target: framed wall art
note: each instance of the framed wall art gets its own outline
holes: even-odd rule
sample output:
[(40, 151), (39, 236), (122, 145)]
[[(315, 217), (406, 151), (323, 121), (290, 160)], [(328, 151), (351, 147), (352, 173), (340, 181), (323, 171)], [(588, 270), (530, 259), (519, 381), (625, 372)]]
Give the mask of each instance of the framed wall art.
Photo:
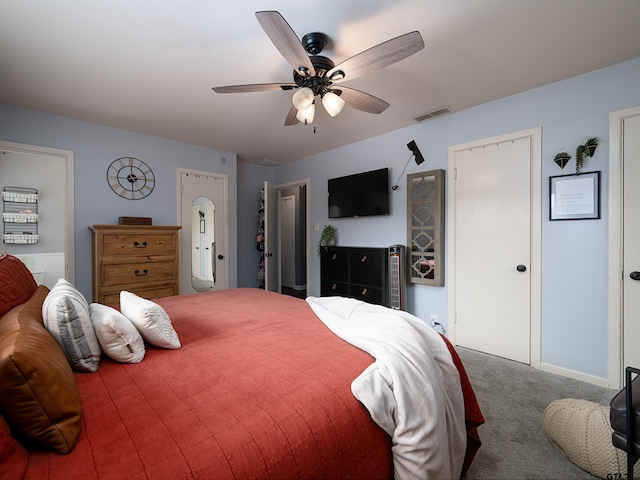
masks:
[(568, 175), (554, 176), (549, 178), (550, 182), (549, 186), (550, 198), (550, 220), (567, 220), (600, 219), (600, 171)]

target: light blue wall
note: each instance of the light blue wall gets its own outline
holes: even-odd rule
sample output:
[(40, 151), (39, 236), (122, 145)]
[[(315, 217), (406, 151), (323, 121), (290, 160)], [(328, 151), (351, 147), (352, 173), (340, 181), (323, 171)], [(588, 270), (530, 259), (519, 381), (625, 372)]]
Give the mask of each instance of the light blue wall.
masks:
[[(338, 227), (339, 245), (387, 246), (397, 243), (406, 244), (406, 177), (400, 178), (401, 189), (391, 192), (391, 216), (354, 219), (327, 219), (327, 178), (389, 166), (394, 184), (411, 153), (405, 145), (414, 138), (427, 161), (418, 167), (412, 160), (405, 174), (439, 168), (447, 170), (448, 147), (459, 144), (541, 126), (542, 130), (542, 297), (542, 362), (603, 378), (608, 376), (607, 298), (608, 121), (609, 112), (640, 105), (640, 58), (618, 65), (486, 104), (277, 167), (274, 182), (281, 184), (310, 177), (309, 195), (311, 210), (310, 225), (331, 223)], [(562, 145), (574, 156), (575, 148), (588, 134), (601, 137), (601, 144), (593, 159), (587, 159), (584, 171), (602, 170), (602, 219), (596, 220), (548, 222), (548, 177), (576, 172), (573, 159), (562, 171), (552, 160)], [(447, 327), (447, 278), (445, 274), (445, 288), (415, 285), (409, 287), (409, 311), (424, 319), (434, 312)], [(309, 293), (319, 295), (319, 259), (312, 254)], [(315, 245), (319, 234), (312, 229), (311, 245)]]
[[(152, 217), (154, 225), (175, 225), (177, 218), (176, 168), (180, 167), (229, 175), (230, 261), (230, 286), (237, 286), (237, 160), (235, 154), (219, 151), (47, 114), (0, 104), (0, 140), (73, 151), (75, 166), (75, 280), (78, 287), (87, 298), (91, 299), (91, 238), (88, 226), (92, 224), (117, 224), (119, 216), (135, 216)], [(155, 190), (145, 199), (131, 201), (117, 196), (109, 187), (106, 180), (107, 167), (115, 158), (130, 156), (144, 160), (153, 169), (156, 179)], [(219, 155), (227, 156), (227, 165), (221, 165)]]
[[(401, 188), (391, 193), (391, 216), (355, 219), (327, 219), (327, 178), (390, 166), (393, 183), (397, 180), (410, 154), (405, 145), (414, 138), (427, 161), (419, 167), (411, 160), (405, 174), (437, 168), (447, 169), (448, 146), (540, 126), (543, 132), (542, 211), (542, 362), (603, 378), (607, 376), (607, 303), (608, 113), (640, 104), (640, 58), (632, 61), (483, 105), (271, 169), (237, 162), (235, 154), (180, 143), (0, 104), (0, 140), (71, 150), (75, 152), (76, 282), (83, 293), (91, 297), (90, 235), (87, 226), (94, 223), (116, 223), (119, 216), (151, 216), (158, 225), (176, 224), (175, 168), (180, 167), (228, 174), (230, 202), (230, 286), (256, 286), (258, 257), (255, 247), (257, 220), (257, 195), (265, 179), (279, 185), (309, 178), (308, 198), (311, 210), (310, 225), (332, 223), (338, 227), (338, 243), (343, 245), (386, 246), (397, 243), (406, 244), (406, 192), (404, 175), (399, 181)], [(588, 135), (597, 135), (603, 140), (594, 158), (586, 160), (585, 171), (602, 170), (602, 220), (548, 222), (548, 176), (574, 172), (573, 160), (561, 171), (552, 159), (562, 145), (571, 152)], [(147, 162), (154, 170), (158, 183), (152, 195), (145, 200), (129, 201), (121, 199), (111, 192), (105, 180), (106, 168), (111, 161), (121, 156), (134, 156)], [(424, 319), (434, 312), (447, 327), (447, 279), (444, 287), (409, 286), (409, 310)], [(319, 236), (312, 228), (309, 294), (319, 295), (319, 262), (314, 248)], [(228, 165), (219, 165), (218, 158), (221, 153), (229, 158)]]

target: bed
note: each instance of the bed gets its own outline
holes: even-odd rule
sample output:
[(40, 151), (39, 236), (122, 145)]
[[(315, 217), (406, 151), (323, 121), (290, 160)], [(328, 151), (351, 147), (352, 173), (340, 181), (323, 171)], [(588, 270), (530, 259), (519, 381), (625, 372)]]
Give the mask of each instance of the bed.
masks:
[[(76, 441), (64, 455), (25, 439), (17, 432), (6, 406), (6, 391), (1, 391), (0, 411), (6, 424), (0, 427), (0, 478), (49, 479), (154, 479), (347, 478), (389, 479), (394, 477), (394, 436), (386, 433), (352, 392), (352, 383), (375, 362), (371, 355), (339, 338), (315, 314), (307, 301), (257, 289), (240, 289), (171, 297), (153, 300), (166, 311), (180, 340), (180, 349), (167, 349), (146, 345), (144, 359), (137, 364), (120, 363), (102, 356), (97, 372), (69, 374), (77, 386), (81, 406)], [(461, 470), (466, 470), (480, 444), (476, 428), (484, 421), (463, 368), (450, 344), (442, 336), (442, 343), (452, 355), (464, 398), (463, 417), (447, 420), (464, 426), (466, 438), (463, 449), (454, 454), (465, 458)], [(4, 326), (18, 316), (24, 331), (25, 317), (37, 316), (48, 289), (30, 284), (29, 300), (20, 299), (0, 320), (3, 365), (7, 361)], [(45, 336), (34, 323), (28, 323), (35, 333)], [(5, 289), (0, 272), (0, 289)]]

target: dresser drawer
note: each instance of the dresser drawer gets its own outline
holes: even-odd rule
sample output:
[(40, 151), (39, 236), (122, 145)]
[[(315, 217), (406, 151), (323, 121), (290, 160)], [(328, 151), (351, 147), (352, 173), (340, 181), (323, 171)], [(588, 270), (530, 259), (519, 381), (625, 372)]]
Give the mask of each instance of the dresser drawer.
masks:
[[(177, 285), (170, 285), (162, 286), (157, 286), (145, 287), (141, 286), (123, 289), (139, 296), (150, 300), (170, 296), (178, 295)], [(119, 304), (120, 300), (120, 293), (121, 289), (111, 291), (105, 288), (97, 302), (106, 305), (114, 306)]]
[(101, 282), (103, 286), (107, 286), (131, 284), (139, 284), (153, 282), (170, 281), (174, 282), (178, 275), (176, 262), (172, 260), (168, 261), (164, 261), (119, 263), (103, 263), (101, 266)]
[(356, 285), (353, 284), (349, 286), (349, 297), (355, 298), (369, 303), (382, 305), (386, 305), (386, 300), (384, 297), (384, 293), (382, 289), (370, 286)]
[(366, 285), (379, 286), (381, 278), (384, 278), (386, 257), (384, 251), (376, 250), (356, 249), (351, 253), (349, 262), (350, 276), (350, 282), (361, 285)]
[(117, 234), (107, 233), (103, 234), (102, 238), (100, 255), (172, 255), (176, 254), (176, 249), (175, 234), (171, 233), (154, 233), (142, 232), (138, 234), (133, 232), (124, 234)]
[(328, 280), (321, 280), (321, 296), (348, 296), (349, 292), (349, 284), (345, 282), (339, 282)]
[(349, 256), (348, 252), (343, 251), (333, 248), (326, 252), (323, 247), (321, 250), (321, 265), (322, 277), (326, 279), (348, 282), (348, 277)]

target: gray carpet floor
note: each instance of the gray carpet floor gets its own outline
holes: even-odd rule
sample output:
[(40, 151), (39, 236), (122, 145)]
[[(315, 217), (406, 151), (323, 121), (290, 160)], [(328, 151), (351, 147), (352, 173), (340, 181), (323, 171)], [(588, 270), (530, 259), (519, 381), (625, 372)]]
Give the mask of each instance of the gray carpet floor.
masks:
[(465, 478), (469, 480), (502, 479), (506, 480), (527, 479), (587, 479), (596, 478), (569, 461), (546, 437), (542, 428), (542, 415), (544, 410), (553, 400), (563, 398), (578, 398), (608, 405), (616, 391), (539, 370), (523, 364), (467, 349), (456, 347), (464, 364), (486, 421), (478, 430), (483, 443)]

